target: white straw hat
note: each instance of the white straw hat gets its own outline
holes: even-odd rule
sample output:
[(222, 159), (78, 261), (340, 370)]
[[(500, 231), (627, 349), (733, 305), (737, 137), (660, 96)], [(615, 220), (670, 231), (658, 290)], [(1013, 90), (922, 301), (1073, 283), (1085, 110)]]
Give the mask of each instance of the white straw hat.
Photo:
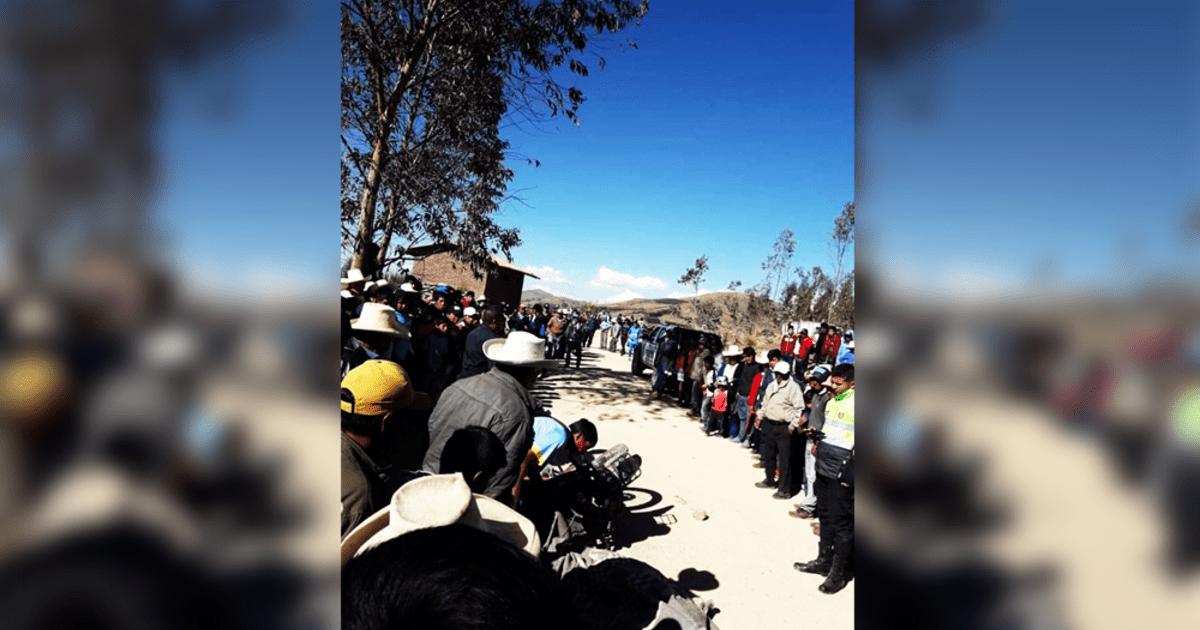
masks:
[(728, 357), (741, 356), (742, 352), (739, 346), (735, 345), (732, 345), (723, 352), (723, 356)]
[(512, 332), (507, 338), (494, 339), (484, 342), (483, 351), (486, 357), (493, 362), (509, 365), (546, 368), (558, 365), (558, 360), (545, 360), (545, 341), (530, 333), (522, 331)]
[(367, 281), (359, 268), (352, 268), (347, 271), (347, 276), (341, 278), (341, 282), (342, 288), (352, 284)]
[(541, 544), (540, 537), (531, 521), (511, 508), (485, 495), (472, 494), (461, 473), (420, 477), (401, 486), (393, 495), (389, 505), (375, 513), (348, 533), (341, 543), (341, 561), (343, 565), (353, 557), (377, 545), (412, 531), (455, 524), (462, 524), (490, 533), (523, 549), (535, 557), (539, 555)]
[(389, 306), (379, 303), (368, 302), (363, 304), (360, 317), (351, 321), (351, 328), (355, 330), (384, 333), (406, 339), (411, 337), (409, 330), (395, 318), (395, 310)]

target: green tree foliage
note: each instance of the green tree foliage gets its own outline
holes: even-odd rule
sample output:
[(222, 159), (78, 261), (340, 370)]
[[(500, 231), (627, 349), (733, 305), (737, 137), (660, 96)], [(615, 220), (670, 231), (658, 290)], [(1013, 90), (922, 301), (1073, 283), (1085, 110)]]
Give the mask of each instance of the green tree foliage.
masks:
[(763, 283), (763, 291), (768, 297), (780, 299), (786, 287), (790, 271), (791, 262), (796, 246), (794, 235), (792, 229), (784, 229), (779, 236), (773, 246), (771, 255), (762, 264), (762, 268), (766, 273)]
[(812, 288), (812, 300), (810, 307), (809, 316), (805, 319), (828, 319), (831, 307), (836, 297), (836, 287), (833, 280), (818, 266), (813, 268), (810, 277)]
[[(505, 124), (535, 123), (562, 115), (577, 123), (577, 112), (585, 97), (579, 89), (562, 83), (559, 67), (584, 78), (590, 73), (583, 54), (590, 40), (640, 21), (649, 8), (645, 1), (613, 0), (343, 0), (341, 21), (343, 66), (341, 88), (343, 187), (342, 206), (343, 244), (353, 250), (352, 267), (364, 268), (364, 254), (373, 242), (379, 245), (375, 266), (383, 267), (396, 256), (390, 242), (394, 237), (407, 245), (424, 242), (457, 244), (456, 256), (478, 273), (495, 265), (491, 256), (510, 253), (520, 242), (518, 229), (501, 227), (494, 221), (514, 173), (503, 164), (510, 146), (499, 134)], [(589, 52), (600, 68), (605, 58)]]
[[(854, 241), (855, 207), (853, 199), (845, 204), (842, 213), (834, 220), (834, 226), (829, 238), (830, 247), (834, 262), (834, 274), (830, 281), (832, 287), (841, 287), (845, 278), (844, 262), (846, 251)], [(827, 316), (832, 317), (834, 309), (837, 305), (839, 298), (836, 293), (828, 306), (828, 310), (818, 311), (827, 313)]]
[(698, 294), (699, 288), (704, 276), (708, 269), (707, 255), (701, 255), (696, 261), (693, 267), (689, 268), (678, 281), (678, 284), (692, 287), (693, 291)]
[(836, 300), (829, 322), (848, 329), (854, 328), (855, 310), (855, 275), (852, 269), (846, 276), (838, 290)]

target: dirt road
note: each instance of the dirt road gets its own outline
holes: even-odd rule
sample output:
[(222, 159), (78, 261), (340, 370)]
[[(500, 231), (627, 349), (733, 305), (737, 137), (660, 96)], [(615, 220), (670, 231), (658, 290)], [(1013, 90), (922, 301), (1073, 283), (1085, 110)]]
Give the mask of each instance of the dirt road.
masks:
[[(725, 630), (781, 627), (785, 624), (831, 630), (853, 628), (855, 583), (836, 595), (826, 595), (816, 590), (823, 578), (794, 571), (792, 563), (815, 558), (818, 543), (809, 523), (786, 515), (794, 502), (772, 499), (772, 490), (753, 487), (763, 476), (749, 450), (721, 438), (705, 436), (698, 422), (672, 401), (651, 400), (649, 374), (633, 377), (627, 357), (594, 348), (585, 350), (581, 369), (554, 370), (533, 391), (559, 420), (569, 423), (584, 417), (597, 423), (600, 449), (623, 443), (642, 458), (642, 476), (632, 484), (631, 512), (620, 522), (622, 554), (648, 563), (703, 599), (711, 599), (719, 610), (713, 621)], [(699, 510), (708, 516), (704, 521), (694, 517)]]

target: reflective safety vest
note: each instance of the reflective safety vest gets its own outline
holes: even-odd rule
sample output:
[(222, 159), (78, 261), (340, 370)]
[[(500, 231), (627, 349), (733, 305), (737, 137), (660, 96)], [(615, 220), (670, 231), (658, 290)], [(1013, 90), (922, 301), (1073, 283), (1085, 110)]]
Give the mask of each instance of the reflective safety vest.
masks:
[(823, 432), (825, 433), (824, 442), (830, 445), (839, 447), (848, 451), (854, 448), (854, 389), (850, 389), (830, 400), (825, 407)]

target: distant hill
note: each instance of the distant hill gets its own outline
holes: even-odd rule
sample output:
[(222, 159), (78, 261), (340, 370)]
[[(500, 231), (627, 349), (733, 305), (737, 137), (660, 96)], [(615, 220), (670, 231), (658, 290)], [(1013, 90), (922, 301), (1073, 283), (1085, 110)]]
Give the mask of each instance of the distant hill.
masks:
[(521, 296), (521, 301), (525, 303), (558, 303), (563, 301), (564, 299), (540, 289), (524, 290)]
[(721, 292), (686, 298), (635, 299), (612, 304), (599, 304), (564, 298), (539, 289), (522, 292), (522, 302), (527, 304), (538, 303), (547, 304), (552, 308), (565, 307), (591, 311), (605, 311), (644, 320), (652, 324), (667, 323), (692, 327), (696, 319), (696, 304), (703, 303), (719, 307), (724, 313), (717, 331), (728, 343), (765, 349), (776, 346), (784, 322), (761, 316), (750, 308), (750, 299), (746, 294), (735, 292)]

